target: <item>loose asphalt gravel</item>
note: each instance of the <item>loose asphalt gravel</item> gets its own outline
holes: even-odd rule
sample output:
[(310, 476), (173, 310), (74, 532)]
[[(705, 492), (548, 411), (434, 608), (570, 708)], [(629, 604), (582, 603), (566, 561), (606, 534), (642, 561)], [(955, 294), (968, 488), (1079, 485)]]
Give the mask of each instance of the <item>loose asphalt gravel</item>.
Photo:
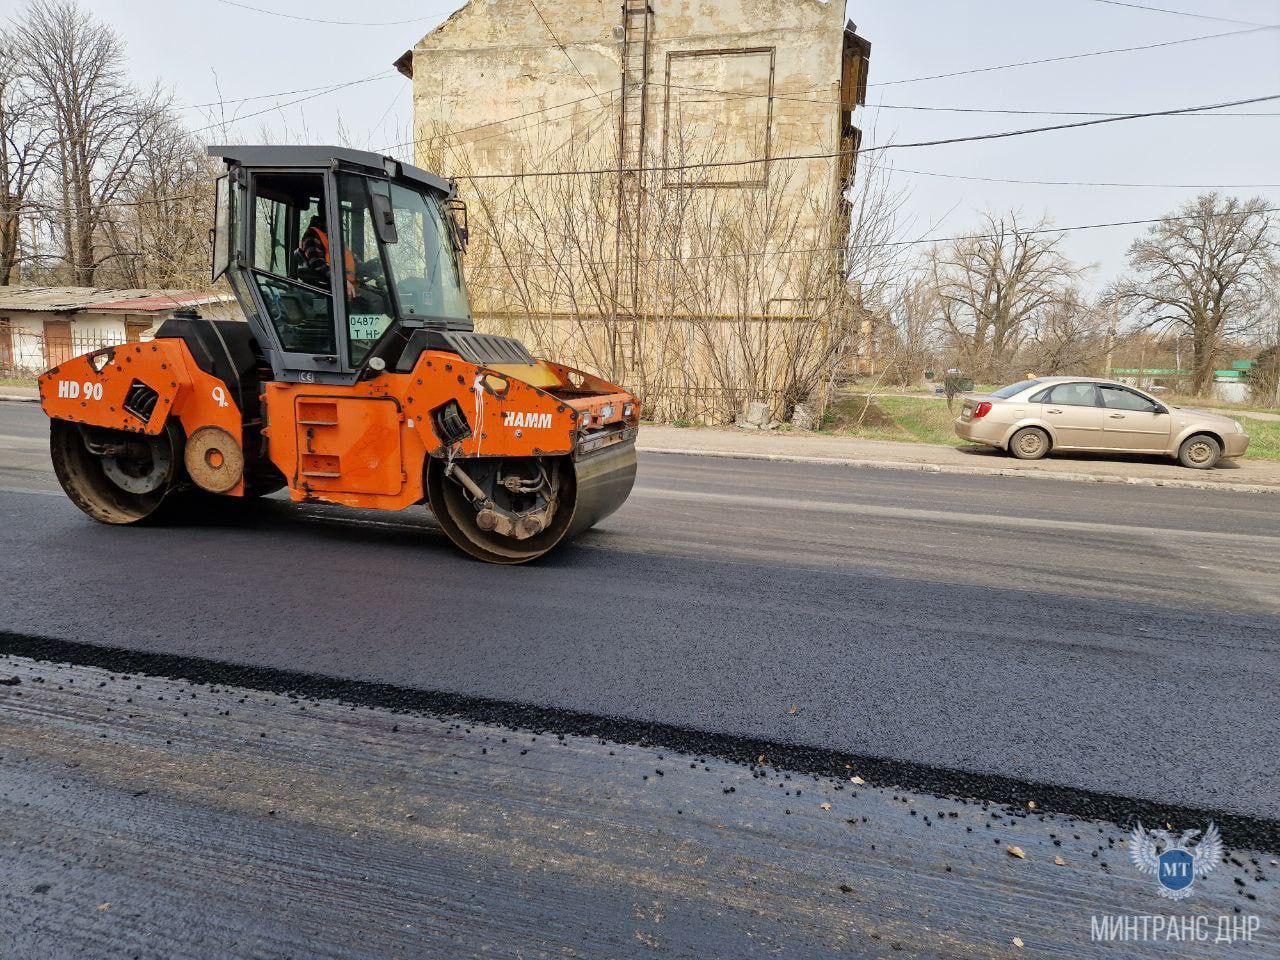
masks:
[[(0, 953), (6, 960), (232, 958), (383, 960), (390, 957), (940, 958), (1085, 957), (1280, 957), (1276, 856), (1234, 848), (1182, 905), (1159, 898), (1155, 881), (1129, 866), (1122, 828), (1048, 813), (1027, 803), (1008, 807), (863, 784), (861, 767), (830, 777), (806, 777), (758, 755), (741, 765), (694, 754), (238, 687), (0, 655)], [(1102, 943), (1093, 940), (1095, 918), (1173, 913), (1204, 916), (1205, 942)], [(1219, 920), (1253, 935), (1228, 947), (1214, 942)]]

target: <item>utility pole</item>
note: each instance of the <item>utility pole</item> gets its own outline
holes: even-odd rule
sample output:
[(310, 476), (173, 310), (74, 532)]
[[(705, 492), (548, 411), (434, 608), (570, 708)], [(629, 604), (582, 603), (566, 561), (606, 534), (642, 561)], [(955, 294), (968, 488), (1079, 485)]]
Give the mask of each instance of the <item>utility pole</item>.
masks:
[(1110, 378), (1113, 364), (1113, 357), (1115, 342), (1118, 330), (1119, 308), (1119, 302), (1117, 297), (1111, 305), (1109, 329), (1108, 329), (1104, 376)]
[(1276, 366), (1276, 383), (1274, 399), (1274, 406), (1280, 407), (1280, 315), (1278, 315), (1276, 322), (1276, 333), (1275, 342), (1276, 356), (1273, 358)]

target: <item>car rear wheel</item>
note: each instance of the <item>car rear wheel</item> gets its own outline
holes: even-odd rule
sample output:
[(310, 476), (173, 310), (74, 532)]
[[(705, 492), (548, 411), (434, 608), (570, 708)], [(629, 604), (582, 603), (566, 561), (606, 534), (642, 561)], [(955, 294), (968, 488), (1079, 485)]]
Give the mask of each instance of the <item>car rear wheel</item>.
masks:
[(1036, 460), (1044, 458), (1048, 454), (1051, 445), (1049, 436), (1044, 430), (1034, 427), (1027, 427), (1016, 432), (1010, 440), (1009, 445), (1009, 452), (1018, 459), (1029, 460)]
[(1197, 434), (1184, 441), (1179, 450), (1178, 459), (1183, 466), (1194, 469), (1210, 469), (1220, 461), (1222, 449), (1218, 439), (1206, 434)]

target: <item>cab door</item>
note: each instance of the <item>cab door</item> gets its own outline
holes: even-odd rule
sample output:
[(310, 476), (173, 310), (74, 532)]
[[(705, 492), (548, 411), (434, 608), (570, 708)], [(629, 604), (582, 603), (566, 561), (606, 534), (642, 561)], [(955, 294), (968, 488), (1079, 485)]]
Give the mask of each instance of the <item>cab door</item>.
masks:
[(1044, 421), (1052, 427), (1055, 437), (1054, 445), (1056, 449), (1066, 448), (1083, 449), (1103, 449), (1103, 413), (1095, 384), (1091, 382), (1059, 383), (1049, 390), (1043, 404)]
[(334, 269), (306, 251), (308, 234), (324, 235), (328, 261), (336, 261), (338, 246), (332, 224), (338, 220), (338, 208), (333, 196), (333, 176), (327, 169), (255, 170), (249, 177), (246, 207), (239, 219), (246, 271), (232, 270), (227, 273), (242, 302), (256, 302), (264, 333), (272, 342), (276, 380), (306, 383), (337, 382), (352, 379), (343, 362), (339, 333), (345, 321), (344, 278), (342, 268)]
[(1101, 384), (1099, 388), (1102, 397), (1104, 410), (1104, 439), (1107, 449), (1135, 452), (1164, 453), (1169, 445), (1172, 426), (1171, 416), (1162, 405), (1135, 391), (1119, 385)]

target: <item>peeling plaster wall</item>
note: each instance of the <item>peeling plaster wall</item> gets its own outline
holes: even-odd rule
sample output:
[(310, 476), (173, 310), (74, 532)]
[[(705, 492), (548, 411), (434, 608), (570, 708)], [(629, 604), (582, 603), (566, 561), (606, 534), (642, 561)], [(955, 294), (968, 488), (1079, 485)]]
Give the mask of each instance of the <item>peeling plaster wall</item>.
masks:
[[(620, 4), (601, 0), (545, 0), (539, 5), (545, 24), (528, 0), (473, 0), (418, 43), (413, 52), (413, 97), (417, 163), (437, 166), (441, 157), (429, 140), (433, 135), (464, 130), (453, 139), (466, 144), (476, 172), (514, 172), (530, 144), (545, 151), (547, 160), (566, 139), (587, 137), (605, 153), (616, 145), (622, 46), (613, 33), (621, 25)], [(716, 99), (696, 91), (666, 88), (668, 56), (715, 50), (773, 49), (772, 153), (838, 151), (843, 9), (814, 0), (653, 0), (647, 112), (647, 162), (660, 163), (668, 103)], [(750, 131), (758, 123), (759, 97), (723, 98), (723, 116)], [(467, 130), (528, 113), (534, 115), (497, 126)], [(550, 114), (533, 113), (566, 104)]]

